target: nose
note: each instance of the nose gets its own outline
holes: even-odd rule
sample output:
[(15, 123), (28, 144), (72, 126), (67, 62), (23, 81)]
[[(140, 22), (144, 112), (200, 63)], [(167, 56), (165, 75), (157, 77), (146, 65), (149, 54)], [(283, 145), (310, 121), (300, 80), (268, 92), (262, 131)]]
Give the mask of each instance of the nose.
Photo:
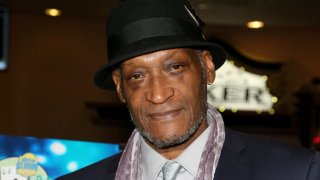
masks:
[(149, 86), (146, 92), (145, 96), (146, 100), (154, 104), (160, 104), (164, 103), (172, 97), (174, 96), (174, 89), (168, 85), (168, 83), (164, 80), (160, 78), (154, 78), (149, 82)]

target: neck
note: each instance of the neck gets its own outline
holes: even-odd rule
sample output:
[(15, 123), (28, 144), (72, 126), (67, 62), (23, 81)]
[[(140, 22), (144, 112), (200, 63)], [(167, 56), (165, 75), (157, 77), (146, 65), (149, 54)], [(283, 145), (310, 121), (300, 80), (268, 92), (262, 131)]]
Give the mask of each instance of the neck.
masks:
[(165, 158), (170, 160), (175, 158), (179, 156), (188, 146), (202, 134), (208, 126), (207, 119), (204, 119), (200, 125), (197, 131), (185, 142), (181, 144), (171, 147), (162, 149), (158, 148), (146, 141), (151, 147)]

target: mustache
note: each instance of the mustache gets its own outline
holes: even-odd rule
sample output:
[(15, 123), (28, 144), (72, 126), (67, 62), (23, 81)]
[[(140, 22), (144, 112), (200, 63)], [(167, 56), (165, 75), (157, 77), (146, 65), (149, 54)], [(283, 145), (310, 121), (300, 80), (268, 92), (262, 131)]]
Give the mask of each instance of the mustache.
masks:
[(143, 114), (163, 114), (175, 111), (182, 109), (184, 109), (184, 106), (182, 104), (178, 103), (170, 103), (172, 104), (168, 104), (158, 105), (160, 104), (154, 105), (150, 105), (146, 107), (142, 108), (142, 110), (141, 110)]

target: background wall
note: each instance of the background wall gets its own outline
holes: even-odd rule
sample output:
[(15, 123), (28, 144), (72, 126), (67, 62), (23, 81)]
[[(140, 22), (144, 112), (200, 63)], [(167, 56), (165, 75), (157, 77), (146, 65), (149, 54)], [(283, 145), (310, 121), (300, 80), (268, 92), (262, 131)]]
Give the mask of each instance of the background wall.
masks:
[(9, 67), (8, 71), (0, 73), (0, 102), (1, 120), (0, 134), (28, 135), (44, 137), (55, 137), (77, 139), (92, 139), (99, 140), (116, 141), (115, 137), (120, 133), (115, 127), (105, 127), (93, 126), (90, 120), (90, 113), (85, 107), (85, 102), (92, 101), (115, 102), (117, 98), (114, 93), (106, 92), (96, 88), (93, 84), (93, 76), (96, 69), (106, 61), (106, 53), (104, 33), (104, 19), (93, 19), (55, 18), (43, 16), (34, 16), (22, 14), (12, 14), (10, 18), (9, 57)]
[(271, 89), (272, 93), (281, 98), (278, 103), (281, 107), (282, 113), (288, 114), (292, 114), (294, 110), (293, 104), (297, 101), (296, 100), (293, 94), (299, 90), (304, 85), (310, 83), (313, 78), (320, 77), (320, 63), (319, 59), (320, 53), (320, 27), (276, 27), (268, 27), (257, 30), (248, 29), (244, 27), (218, 27), (208, 26), (207, 31), (208, 37), (214, 36), (225, 41), (231, 45), (242, 54), (249, 58), (265, 63), (281, 63), (282, 67), (279, 71), (271, 73), (268, 81), (268, 85)]
[[(94, 86), (92, 78), (95, 72), (106, 60), (105, 36), (105, 22), (104, 18), (74, 17), (61, 17), (55, 18), (38, 15), (32, 15), (15, 13), (10, 16), (9, 55), (9, 67), (7, 71), (0, 73), (0, 134), (23, 135), (42, 137), (53, 137), (57, 138), (89, 140), (109, 142), (126, 142), (129, 133), (123, 133), (127, 129), (116, 126), (101, 126), (92, 122), (93, 113), (84, 105), (88, 102), (104, 102), (117, 105), (119, 102), (115, 93), (101, 90)], [(283, 87), (289, 91), (282, 102), (290, 102), (292, 98), (292, 93), (297, 90), (304, 84), (309, 82), (314, 77), (320, 77), (319, 65), (320, 37), (320, 28), (267, 28), (263, 30), (248, 30), (242, 27), (225, 27), (209, 26), (206, 35), (218, 37), (232, 45), (244, 54), (259, 60), (280, 61), (284, 63), (281, 73)]]

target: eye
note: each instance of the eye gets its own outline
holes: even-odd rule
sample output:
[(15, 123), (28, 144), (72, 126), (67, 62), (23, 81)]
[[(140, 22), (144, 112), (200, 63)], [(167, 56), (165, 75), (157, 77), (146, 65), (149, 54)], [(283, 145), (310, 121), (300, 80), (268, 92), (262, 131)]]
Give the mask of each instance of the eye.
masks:
[(143, 77), (141, 73), (136, 73), (132, 74), (129, 78), (131, 80), (137, 80)]
[(170, 66), (170, 70), (173, 71), (181, 71), (182, 70), (184, 66), (181, 64), (171, 64)]
[(175, 70), (179, 69), (180, 67), (181, 69), (181, 65), (177, 64), (173, 64), (175, 65), (172, 65), (172, 69)]

